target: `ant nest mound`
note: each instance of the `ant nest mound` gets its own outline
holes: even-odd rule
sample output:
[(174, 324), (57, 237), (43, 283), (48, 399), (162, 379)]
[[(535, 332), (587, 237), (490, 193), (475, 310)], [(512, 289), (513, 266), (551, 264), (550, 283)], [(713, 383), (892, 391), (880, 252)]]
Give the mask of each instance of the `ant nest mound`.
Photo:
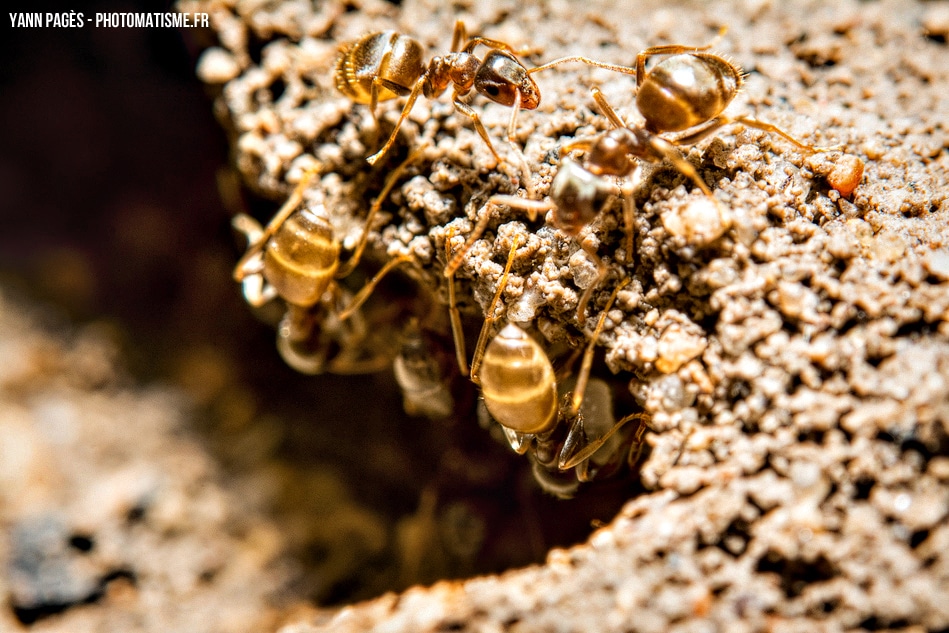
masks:
[[(283, 202), (309, 167), (320, 166), (300, 204), (324, 208), (345, 262), (359, 246), (369, 210), (379, 200), (360, 267), (362, 281), (399, 256), (396, 291), (382, 281), (360, 310), (369, 342), (394, 362), (409, 321), (434, 333), (428, 356), (446, 358), (441, 375), (458, 375), (487, 316), (489, 338), (511, 320), (524, 326), (567, 375), (583, 373), (569, 361), (596, 335), (590, 375), (613, 394), (616, 419), (636, 413), (643, 422), (640, 458), (624, 475), (642, 491), (584, 546), (549, 552), (546, 565), (492, 577), (415, 589), (342, 611), (328, 624), (299, 624), (294, 631), (403, 630), (694, 630), (700, 620), (712, 627), (795, 630), (949, 626), (946, 589), (949, 584), (949, 269), (946, 265), (946, 152), (938, 138), (938, 87), (949, 80), (946, 40), (917, 28), (931, 10), (926, 3), (758, 4), (752, 16), (739, 7), (646, 2), (633, 14), (621, 3), (565, 4), (473, 3), (464, 10), (440, 2), (362, 3), (358, 12), (336, 3), (180, 2), (181, 10), (209, 12), (219, 42), (201, 58), (199, 76), (219, 89), (215, 107), (231, 137), (235, 168), (251, 190)], [(378, 101), (377, 116), (336, 89), (339, 45), (388, 29), (417, 38), (430, 58), (450, 52), (453, 26), (460, 17), (488, 49), (505, 42), (528, 69), (562, 56), (595, 55), (606, 64), (630, 64), (635, 52), (682, 42), (695, 51), (728, 25), (715, 59), (749, 71), (722, 127), (676, 137), (637, 109), (636, 76), (569, 62), (534, 75), (543, 96), (537, 109), (522, 108), (510, 129), (511, 110), (477, 89), (454, 105), (449, 97), (418, 98), (385, 154), (372, 166), (365, 159), (384, 146), (403, 109), (405, 98)], [(597, 145), (614, 128), (626, 130), (624, 156), (640, 156), (616, 177), (595, 160)], [(561, 197), (556, 184), (570, 149), (593, 181), (572, 180)], [(454, 363), (449, 312), (453, 292), (467, 351)], [(597, 211), (577, 227), (564, 215), (566, 200)], [(527, 440), (506, 433), (497, 450)], [(382, 184), (398, 168), (390, 192)]]

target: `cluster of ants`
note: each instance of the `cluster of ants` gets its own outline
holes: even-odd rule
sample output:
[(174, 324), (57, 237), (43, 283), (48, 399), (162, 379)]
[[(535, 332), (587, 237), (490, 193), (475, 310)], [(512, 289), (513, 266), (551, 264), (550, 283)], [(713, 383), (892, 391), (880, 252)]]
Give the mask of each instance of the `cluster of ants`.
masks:
[[(507, 134), (513, 145), (519, 109), (537, 109), (542, 95), (532, 75), (574, 61), (636, 77), (636, 107), (644, 122), (632, 126), (619, 116), (600, 90), (592, 88), (593, 100), (612, 125), (612, 130), (561, 147), (561, 161), (546, 201), (495, 194), (487, 206), (518, 208), (532, 216), (547, 211), (549, 222), (571, 240), (586, 230), (610, 200), (614, 180), (632, 175), (642, 162), (669, 162), (717, 206), (710, 187), (677, 148), (697, 143), (725, 125), (737, 123), (778, 135), (804, 153), (827, 151), (800, 141), (770, 123), (722, 114), (742, 86), (743, 70), (724, 57), (706, 51), (713, 46), (660, 45), (639, 52), (634, 66), (619, 66), (580, 56), (565, 57), (527, 69), (509, 44), (479, 36), (468, 37), (460, 20), (453, 33), (451, 52), (424, 62), (424, 47), (414, 38), (391, 30), (369, 34), (341, 48), (335, 70), (336, 86), (355, 103), (368, 105), (375, 118), (379, 101), (407, 97), (401, 113), (384, 145), (367, 160), (373, 165), (389, 152), (420, 94), (433, 99), (451, 87), (454, 109), (468, 118), (497, 161), (502, 162), (476, 110), (462, 99), (473, 91), (512, 109)], [(595, 347), (607, 315), (628, 277), (618, 280), (585, 345), (581, 365), (568, 393), (543, 347), (526, 330), (511, 321), (495, 334), (497, 304), (507, 283), (518, 242), (515, 237), (469, 366), (453, 277), (472, 246), (486, 230), (487, 214), (472, 230), (460, 252), (452, 253), (452, 231), (445, 239), (445, 270), (449, 291), (449, 313), (458, 367), (480, 390), (483, 404), (514, 450), (531, 457), (536, 478), (547, 491), (564, 498), (572, 495), (580, 482), (608, 475), (636, 462), (646, 424), (641, 413), (613, 420), (606, 384), (590, 377)], [(306, 173), (284, 205), (264, 228), (246, 214), (237, 215), (233, 225), (248, 238), (248, 248), (233, 272), (248, 303), (257, 306), (279, 298), (287, 307), (278, 329), (278, 348), (287, 363), (305, 373), (370, 371), (379, 365), (360, 366), (327, 357), (328, 342), (335, 340), (345, 353), (346, 341), (365, 334), (357, 312), (385, 274), (413, 258), (407, 254), (392, 259), (354, 296), (348, 296), (338, 282), (354, 271), (362, 257), (374, 218), (415, 154), (391, 172), (367, 214), (361, 238), (346, 263), (341, 262), (341, 247), (324, 207), (301, 204), (318, 168)], [(434, 417), (450, 415), (452, 401), (442, 369), (426, 348), (417, 323), (412, 322), (393, 368), (402, 389), (408, 410)], [(593, 248), (579, 243), (597, 270), (596, 281), (587, 287), (578, 302), (576, 325), (584, 328), (592, 292), (606, 281), (608, 269)], [(624, 204), (628, 254), (632, 253), (632, 205)], [(848, 196), (860, 179), (862, 169), (837, 190)], [(645, 62), (654, 57), (664, 57), (647, 71)], [(582, 163), (569, 157), (575, 152), (584, 152)], [(479, 46), (488, 49), (482, 58), (475, 53)], [(597, 406), (585, 406), (585, 398), (598, 401)]]

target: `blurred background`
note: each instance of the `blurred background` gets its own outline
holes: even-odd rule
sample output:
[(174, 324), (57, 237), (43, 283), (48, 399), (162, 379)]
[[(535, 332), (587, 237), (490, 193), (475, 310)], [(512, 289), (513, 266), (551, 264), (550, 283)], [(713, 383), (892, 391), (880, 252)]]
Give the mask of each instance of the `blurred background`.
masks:
[[(164, 11), (170, 7), (160, 2), (123, 3), (52, 4), (43, 11), (82, 11), (88, 21), (83, 29), (11, 29), (8, 24), (0, 45), (3, 131), (0, 144), (0, 177), (4, 193), (0, 206), (4, 227), (0, 235), (0, 265), (5, 283), (55, 305), (72, 320), (113, 317), (134, 337), (154, 339), (148, 346), (130, 346), (136, 371), (168, 371), (149, 354), (167, 345), (226, 339), (239, 324), (243, 313), (227, 308), (234, 295), (219, 278), (230, 260), (228, 219), (215, 188), (215, 174), (226, 161), (226, 143), (211, 114), (210, 102), (193, 73), (194, 57), (206, 33), (168, 29), (95, 28), (90, 22), (95, 11)], [(195, 319), (200, 314), (217, 318)]]

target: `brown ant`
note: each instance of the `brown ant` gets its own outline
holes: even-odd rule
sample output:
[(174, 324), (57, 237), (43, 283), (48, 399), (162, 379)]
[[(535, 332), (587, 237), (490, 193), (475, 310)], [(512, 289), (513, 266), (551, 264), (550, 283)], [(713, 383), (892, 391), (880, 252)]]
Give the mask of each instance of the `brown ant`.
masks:
[[(480, 36), (468, 37), (464, 23), (459, 19), (454, 26), (451, 49), (447, 55), (434, 57), (426, 66), (423, 60), (424, 48), (416, 39), (393, 30), (371, 33), (342, 47), (335, 68), (337, 89), (357, 103), (369, 105), (374, 118), (378, 102), (408, 95), (398, 120), (385, 145), (367, 160), (373, 165), (384, 156), (396, 139), (399, 129), (410, 113), (419, 95), (434, 99), (452, 85), (452, 101), (455, 109), (471, 119), (478, 133), (487, 145), (498, 163), (503, 162), (494, 147), (476, 111), (460, 99), (473, 90), (495, 102), (512, 108), (507, 133), (508, 139), (513, 142), (519, 109), (532, 110), (540, 106), (541, 92), (530, 75), (567, 62), (577, 61), (627, 74), (636, 74), (634, 68), (601, 62), (580, 56), (565, 57), (528, 70), (515, 55), (520, 52), (504, 42)], [(473, 52), (480, 44), (489, 48), (483, 59), (479, 59)]]
[[(388, 176), (381, 191), (371, 205), (365, 221), (363, 232), (351, 258), (343, 265), (340, 259), (340, 246), (325, 208), (301, 206), (306, 189), (320, 170), (319, 166), (307, 169), (289, 197), (265, 227), (248, 215), (241, 213), (233, 217), (232, 226), (248, 238), (247, 250), (235, 266), (233, 278), (242, 284), (242, 293), (250, 306), (259, 307), (278, 297), (286, 303), (287, 311), (278, 328), (277, 347), (287, 364), (302, 373), (315, 374), (327, 370), (336, 373), (363, 373), (382, 369), (388, 360), (381, 358), (360, 361), (353, 358), (356, 345), (370, 334), (359, 318), (348, 328), (343, 324), (355, 314), (384, 276), (395, 267), (412, 259), (408, 254), (390, 259), (344, 308), (341, 304), (344, 293), (337, 281), (348, 276), (357, 267), (366, 246), (373, 220), (404, 170), (420, 154), (420, 147)], [(331, 340), (335, 335), (343, 352), (327, 366), (326, 357)]]
[[(578, 484), (612, 472), (625, 462), (634, 465), (646, 427), (642, 422), (631, 434), (616, 435), (629, 421), (643, 418), (642, 414), (631, 414), (617, 421), (611, 417), (612, 404), (609, 389), (603, 382), (590, 377), (595, 346), (610, 310), (618, 294), (631, 280), (626, 277), (612, 292), (587, 343), (573, 389), (561, 398), (558, 386), (563, 387), (563, 381), (559, 381), (549, 358), (539, 344), (518, 325), (510, 322), (488, 342), (496, 317), (496, 309), (507, 283), (519, 240), (515, 237), (505, 266), (479, 336), (469, 373), (464, 358), (464, 350), (457, 307), (454, 303), (453, 277), (450, 282), (450, 308), (460, 367), (481, 390), (484, 405), (490, 415), (503, 429), (506, 439), (517, 453), (530, 453), (536, 479), (546, 491), (561, 497), (572, 497)], [(588, 385), (594, 385), (596, 406), (583, 406)], [(564, 481), (563, 473), (575, 468), (575, 478)], [(606, 446), (608, 455), (597, 454)]]
[[(648, 48), (637, 55), (635, 71), (637, 86), (636, 105), (645, 122), (632, 128), (615, 111), (598, 88), (592, 88), (593, 99), (615, 128), (594, 138), (571, 142), (560, 150), (564, 156), (576, 150), (587, 151), (587, 156), (582, 166), (565, 156), (552, 183), (548, 201), (537, 201), (506, 195), (495, 195), (489, 199), (487, 207), (503, 205), (527, 211), (532, 220), (538, 212), (553, 211), (552, 224), (574, 238), (594, 220), (609, 203), (611, 196), (605, 176), (625, 177), (637, 170), (641, 161), (656, 163), (668, 160), (681, 173), (689, 178), (714, 202), (713, 192), (676, 147), (695, 144), (725, 125), (738, 123), (778, 135), (808, 154), (827, 151), (801, 142), (775, 125), (744, 117), (728, 117), (721, 114), (743, 86), (744, 73), (737, 64), (721, 56), (702, 52), (714, 46), (714, 41), (706, 46), (661, 45)], [(578, 304), (577, 320), (583, 325), (587, 304), (593, 291), (604, 279), (607, 269), (598, 255), (581, 242), (581, 247), (597, 267), (597, 280), (587, 287)], [(492, 215), (489, 211), (478, 222), (461, 251), (452, 258), (444, 272), (450, 277), (462, 263), (467, 252), (485, 230)], [(631, 260), (633, 248), (632, 222), (633, 202), (629, 194), (624, 200), (627, 247), (627, 260)], [(577, 60), (594, 65), (603, 65), (587, 58), (568, 57), (531, 69), (532, 73), (564, 62)], [(648, 57), (669, 55), (647, 72), (645, 66)], [(682, 136), (669, 140), (659, 135), (685, 131)], [(605, 66), (623, 73), (625, 68)]]
[[(433, 99), (452, 86), (452, 101), (455, 109), (472, 120), (477, 132), (487, 145), (498, 163), (502, 163), (476, 111), (460, 99), (473, 89), (495, 102), (513, 108), (508, 130), (508, 138), (513, 138), (517, 113), (520, 108), (536, 109), (540, 101), (540, 92), (526, 69), (515, 56), (515, 49), (503, 42), (479, 36), (468, 38), (464, 24), (460, 20), (455, 23), (450, 54), (434, 57), (426, 66), (423, 60), (424, 48), (416, 39), (392, 30), (367, 34), (358, 40), (341, 48), (335, 71), (337, 89), (357, 103), (369, 105), (375, 118), (377, 102), (408, 95), (400, 116), (386, 143), (379, 151), (367, 159), (373, 165), (387, 153), (420, 94)], [(473, 52), (480, 44), (490, 48), (482, 61)]]
[[(744, 117), (727, 117), (722, 114), (741, 89), (746, 74), (736, 63), (717, 54), (702, 52), (712, 48), (725, 31), (723, 26), (716, 38), (706, 46), (661, 45), (648, 48), (637, 54), (635, 72), (637, 86), (636, 107), (645, 122), (639, 127), (630, 127), (619, 117), (598, 88), (592, 88), (593, 99), (615, 128), (593, 139), (572, 142), (563, 151), (585, 150), (589, 153), (584, 167), (595, 175), (627, 176), (636, 168), (639, 160), (656, 163), (668, 160), (681, 173), (687, 176), (708, 196), (712, 196), (711, 190), (676, 147), (695, 144), (725, 125), (739, 123), (781, 136), (800, 150), (809, 154), (828, 150), (803, 143), (775, 125)], [(656, 56), (669, 56), (646, 72), (646, 60)], [(663, 139), (660, 134), (689, 132), (672, 140)]]

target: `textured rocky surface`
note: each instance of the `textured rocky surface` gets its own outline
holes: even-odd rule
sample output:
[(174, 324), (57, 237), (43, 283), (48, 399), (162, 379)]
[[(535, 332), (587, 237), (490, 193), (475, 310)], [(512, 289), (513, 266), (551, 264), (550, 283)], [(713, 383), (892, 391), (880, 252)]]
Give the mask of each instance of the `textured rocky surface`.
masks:
[[(714, 192), (717, 208), (668, 164), (647, 170), (634, 195), (634, 252), (629, 254), (618, 201), (582, 236), (611, 270), (590, 303), (597, 316), (620, 278), (632, 279), (608, 315), (593, 373), (611, 387), (619, 414), (643, 410), (650, 418), (643, 461), (626, 485), (612, 489), (624, 507), (606, 517), (569, 502), (540, 522), (605, 520), (580, 546), (550, 550), (543, 565), (523, 566), (521, 553), (539, 541), (529, 522), (476, 520), (470, 489), (503, 490), (508, 484), (488, 449), (482, 462), (444, 439), (478, 434), (470, 386), (455, 376), (458, 421), (450, 427), (417, 420), (399, 443), (385, 441), (388, 419), (327, 431), (327, 457), (358, 464), (365, 474), (342, 476), (329, 465), (306, 474), (293, 495), (280, 492), (292, 469), (267, 453), (279, 432), (237, 386), (217, 377), (218, 363), (192, 355), (192, 395), (206, 393), (223, 421), (210, 442), (256, 469), (243, 481), (218, 480), (216, 461), (182, 429), (187, 418), (167, 391), (126, 388), (116, 376), (107, 346), (84, 335), (64, 344), (4, 315), (12, 368), (3, 370), (5, 459), (0, 460), (3, 588), (10, 606), (0, 623), (14, 629), (43, 614), (33, 630), (100, 630), (107, 622), (123, 630), (266, 630), (288, 621), (282, 631), (750, 631), (947, 630), (949, 623), (949, 213), (946, 207), (949, 117), (942, 92), (949, 78), (946, 6), (939, 2), (638, 3), (635, 13), (615, 2), (479, 3), (247, 3), (186, 1), (181, 10), (209, 11), (219, 42), (199, 61), (199, 77), (221, 90), (214, 109), (231, 138), (235, 165), (246, 187), (280, 202), (316, 158), (325, 171), (304, 198), (329, 209), (346, 255), (361, 234), (364, 216), (384, 177), (413, 148), (428, 143), (386, 200), (370, 237), (369, 253), (350, 289), (389, 258), (408, 252), (417, 260), (368, 302), (362, 314), (374, 335), (367, 346), (391, 354), (409, 315), (430, 314), (435, 354), (452, 357), (447, 329), (446, 236), (457, 251), (484, 213), (496, 213), (458, 270), (457, 283), (468, 334), (477, 332), (515, 237), (521, 241), (498, 315), (532, 324), (551, 350), (578, 345), (593, 327), (576, 323), (576, 302), (596, 273), (576, 241), (518, 211), (484, 205), (494, 192), (543, 199), (558, 169), (560, 144), (610, 128), (589, 97), (595, 84), (630, 123), (636, 123), (633, 79), (576, 64), (536, 75), (544, 97), (539, 110), (519, 113), (516, 149), (504, 140), (509, 111), (478, 96), (472, 102), (505, 162), (498, 166), (468, 120), (454, 111), (448, 99), (419, 100), (391, 155), (373, 169), (363, 159), (379, 147), (402, 102), (381, 103), (381, 133), (366, 106), (354, 105), (336, 91), (332, 75), (339, 43), (390, 27), (413, 35), (433, 54), (447, 51), (454, 21), (463, 18), (470, 32), (533, 48), (527, 66), (571, 53), (631, 64), (635, 52), (659, 43), (707, 43), (724, 23), (729, 33), (715, 46), (750, 72), (730, 111), (780, 125), (803, 140), (847, 151), (806, 156), (778, 138), (738, 126), (722, 129), (687, 155)], [(293, 596), (329, 601), (471, 572), (489, 541), (515, 569), (496, 575), (424, 584), (355, 605), (294, 615)], [(402, 490), (419, 505), (389, 524), (372, 504), (351, 497), (359, 485)], [(318, 550), (315, 577), (294, 595), (292, 558), (308, 548)], [(850, 155), (865, 161), (864, 178), (850, 196), (842, 196)], [(353, 390), (325, 406), (371, 399)], [(469, 488), (454, 504), (447, 481)], [(437, 460), (440, 476), (427, 478), (424, 464)], [(115, 422), (130, 409), (144, 412), (132, 422)], [(603, 484), (594, 481), (578, 495), (589, 499)]]

